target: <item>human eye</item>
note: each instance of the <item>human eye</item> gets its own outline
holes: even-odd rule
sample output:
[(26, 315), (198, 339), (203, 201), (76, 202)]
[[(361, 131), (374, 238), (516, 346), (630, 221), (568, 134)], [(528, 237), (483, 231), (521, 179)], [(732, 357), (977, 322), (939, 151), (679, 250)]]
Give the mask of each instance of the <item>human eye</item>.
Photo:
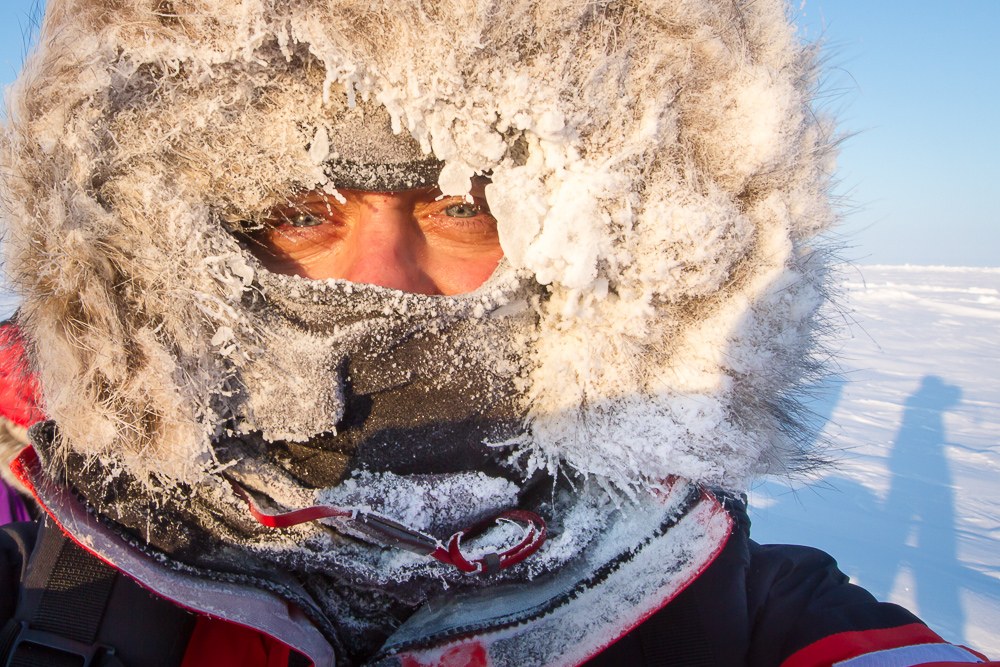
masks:
[(280, 213), (278, 218), (282, 224), (287, 224), (297, 228), (312, 227), (322, 224), (323, 220), (318, 216), (307, 211), (296, 211), (295, 210), (285, 213)]
[(473, 196), (469, 197), (443, 197), (439, 196), (424, 209), (425, 213), (419, 216), (420, 224), (428, 238), (445, 241), (453, 245), (467, 246), (472, 245), (478, 247), (486, 243), (493, 244), (497, 236), (497, 222), (490, 212), (485, 198)]
[(440, 230), (453, 230), (457, 233), (479, 233), (496, 229), (496, 222), (491, 214), (484, 198), (478, 197), (445, 197), (436, 201), (429, 211), (433, 227)]
[(473, 218), (483, 213), (481, 207), (475, 204), (467, 202), (462, 202), (449, 205), (444, 210), (444, 215), (455, 218)]
[(305, 229), (339, 221), (338, 209), (325, 197), (311, 196), (305, 196), (274, 207), (268, 211), (263, 220), (264, 226), (271, 229)]

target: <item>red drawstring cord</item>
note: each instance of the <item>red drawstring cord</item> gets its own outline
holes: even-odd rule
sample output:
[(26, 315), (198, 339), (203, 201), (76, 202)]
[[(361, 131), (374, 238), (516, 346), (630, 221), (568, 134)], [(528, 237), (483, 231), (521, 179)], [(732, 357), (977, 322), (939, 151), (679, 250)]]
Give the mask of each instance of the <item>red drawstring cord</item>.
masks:
[[(284, 528), (325, 518), (338, 518), (354, 522), (359, 530), (384, 544), (434, 558), (440, 562), (454, 566), (462, 572), (488, 574), (514, 565), (524, 560), (538, 550), (546, 538), (547, 530), (544, 520), (535, 513), (524, 510), (508, 510), (470, 529), (453, 534), (445, 544), (432, 536), (378, 514), (361, 510), (319, 505), (286, 512), (271, 513), (263, 511), (244, 488), (230, 479), (234, 491), (247, 502), (250, 514), (261, 524), (273, 528)], [(492, 552), (470, 560), (461, 552), (461, 540), (466, 535), (478, 535), (491, 525), (502, 521), (513, 522), (525, 526), (525, 536), (516, 544), (501, 552)]]
[(480, 524), (469, 533), (473, 535), (478, 534), (490, 524), (505, 521), (522, 524), (527, 527), (523, 538), (519, 543), (499, 553), (490, 553), (471, 561), (466, 559), (460, 548), (461, 540), (467, 531), (459, 531), (450, 537), (447, 548), (447, 556), (431, 554), (440, 561), (448, 563), (467, 573), (491, 573), (517, 564), (536, 552), (546, 538), (547, 529), (543, 519), (535, 513), (524, 510), (509, 510), (500, 513), (491, 520)]

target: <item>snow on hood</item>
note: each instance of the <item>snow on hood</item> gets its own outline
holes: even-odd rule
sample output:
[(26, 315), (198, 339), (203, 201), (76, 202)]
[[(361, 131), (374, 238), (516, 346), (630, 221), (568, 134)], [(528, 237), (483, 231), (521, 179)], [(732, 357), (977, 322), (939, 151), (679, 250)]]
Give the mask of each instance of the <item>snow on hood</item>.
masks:
[(787, 470), (799, 460), (803, 426), (793, 420), (795, 386), (815, 370), (813, 316), (824, 294), (825, 255), (815, 238), (830, 225), (831, 128), (810, 105), (815, 86), (814, 51), (798, 41), (783, 0), (477, 0), (242, 0), (49, 0), (38, 47), (10, 92), (1, 166), (7, 272), (23, 298), (21, 319), (63, 449), (100, 457), (113, 451), (130, 470), (194, 481), (218, 464), (210, 442), (240, 406), (233, 379), (275, 344), (249, 305), (261, 269), (225, 229), (224, 221), (261, 212), (292, 190), (328, 185), (323, 162), (340, 154), (336, 118), (359, 101), (386, 109), (394, 130), (443, 163), (439, 186), (450, 195), (467, 191), (473, 173), (491, 173), (487, 194), (507, 257), (501, 271), (538, 294), (519, 380), (526, 431), (517, 441), (520, 460), (530, 468), (567, 467), (617, 486), (651, 487), (670, 474), (738, 490), (756, 474)]

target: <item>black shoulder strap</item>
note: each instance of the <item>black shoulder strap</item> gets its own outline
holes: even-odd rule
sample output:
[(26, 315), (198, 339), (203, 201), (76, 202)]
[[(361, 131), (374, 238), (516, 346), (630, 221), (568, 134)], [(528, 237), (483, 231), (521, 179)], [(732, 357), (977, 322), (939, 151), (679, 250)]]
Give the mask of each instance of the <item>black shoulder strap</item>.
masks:
[(14, 617), (7, 624), (0, 637), (0, 665), (15, 667), (129, 667), (138, 666), (175, 667), (180, 664), (194, 623), (192, 615), (169, 602), (154, 596), (67, 538), (58, 527), (45, 523), (41, 527), (25, 573)]

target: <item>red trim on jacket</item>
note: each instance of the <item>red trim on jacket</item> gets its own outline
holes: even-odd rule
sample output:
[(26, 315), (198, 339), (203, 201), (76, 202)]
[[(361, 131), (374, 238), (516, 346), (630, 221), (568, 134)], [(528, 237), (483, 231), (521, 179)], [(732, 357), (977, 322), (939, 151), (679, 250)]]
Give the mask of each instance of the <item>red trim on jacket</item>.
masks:
[(40, 407), (41, 402), (40, 389), (37, 379), (30, 369), (22, 336), (16, 324), (9, 321), (0, 325), (0, 416), (22, 427), (26, 427), (46, 418)]
[(288, 667), (291, 651), (288, 646), (265, 634), (222, 619), (217, 619), (205, 616), (199, 616), (180, 667)]
[(451, 647), (445, 650), (435, 659), (429, 662), (422, 661), (410, 655), (401, 655), (401, 667), (489, 667), (489, 660), (488, 651), (478, 639), (472, 639), (457, 646)]
[[(826, 637), (796, 652), (782, 663), (780, 667), (828, 667), (837, 663), (871, 653), (904, 647), (928, 644), (951, 645), (922, 623), (914, 623), (909, 625), (873, 630), (845, 632)], [(930, 667), (934, 665), (953, 665), (970, 663), (938, 662), (920, 663), (921, 667)], [(986, 657), (969, 650), (969, 652), (985, 661)], [(1000, 665), (1000, 663), (988, 662), (987, 665)]]
[[(287, 667), (292, 649), (278, 639), (260, 630), (242, 625), (236, 622), (210, 616), (196, 609), (191, 609), (161, 592), (150, 590), (153, 594), (190, 611), (198, 617), (195, 628), (190, 638), (181, 667)], [(15, 476), (31, 493), (39, 505), (63, 533), (78, 546), (103, 562), (119, 571), (124, 577), (128, 575), (65, 529), (59, 519), (51, 513), (39, 497), (33, 482), (32, 470), (38, 470), (41, 464), (37, 453), (32, 446), (27, 446), (9, 466)], [(140, 581), (135, 582), (145, 588)]]

